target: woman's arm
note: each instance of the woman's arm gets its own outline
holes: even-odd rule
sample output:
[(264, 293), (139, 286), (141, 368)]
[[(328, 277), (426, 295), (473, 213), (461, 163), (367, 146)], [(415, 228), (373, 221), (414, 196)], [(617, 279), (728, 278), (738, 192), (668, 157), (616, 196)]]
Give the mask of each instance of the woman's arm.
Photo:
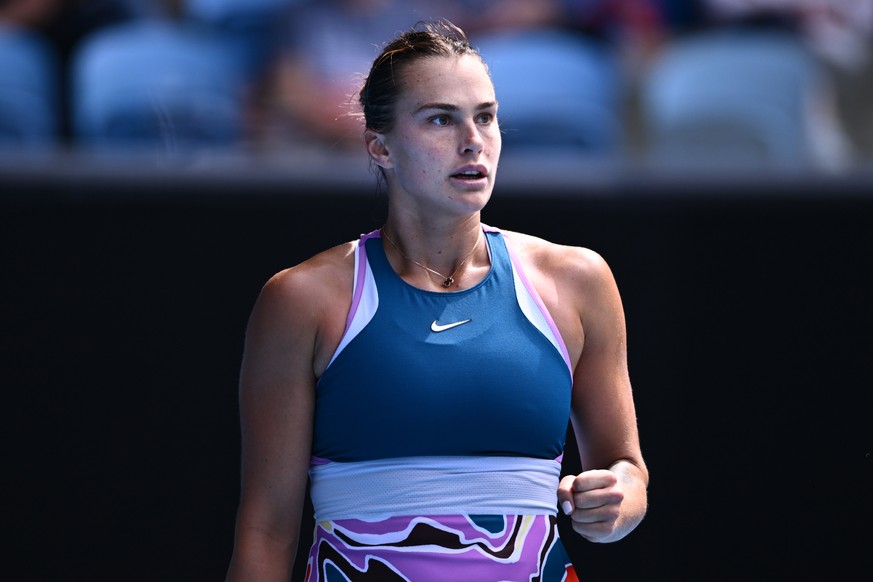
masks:
[(305, 274), (292, 269), (274, 276), (263, 289), (254, 307), (247, 330), (240, 382), (240, 411), (242, 439), (241, 497), (237, 518), (233, 555), (227, 575), (227, 581), (289, 580), (297, 547), (311, 449), (315, 395), (313, 362), (318, 326), (317, 310), (311, 300), (313, 286)]
[(628, 371), (625, 320), (618, 288), (607, 264), (598, 254), (584, 249), (564, 249), (571, 266), (563, 270), (562, 288), (571, 290), (577, 302), (583, 337), (581, 354), (575, 367), (572, 397), (572, 422), (577, 439), (583, 470), (581, 474), (562, 478), (558, 495), (563, 510), (570, 515), (574, 530), (592, 542), (612, 542), (621, 539), (633, 530), (644, 517), (647, 506), (648, 473), (640, 448), (635, 410)]

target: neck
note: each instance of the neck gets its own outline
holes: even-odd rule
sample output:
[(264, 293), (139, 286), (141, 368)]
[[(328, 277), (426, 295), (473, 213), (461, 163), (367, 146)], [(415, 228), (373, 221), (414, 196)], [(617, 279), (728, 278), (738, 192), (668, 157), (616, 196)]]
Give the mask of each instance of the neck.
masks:
[(482, 232), (481, 225), (476, 225), (475, 232), (438, 237), (434, 236), (423, 236), (421, 232), (410, 231), (405, 235), (396, 231), (393, 225), (387, 224), (381, 229), (383, 238), (389, 243), (384, 248), (395, 250), (394, 265), (406, 268), (397, 268), (398, 274), (406, 273), (414, 277), (414, 271), (423, 276), (426, 275), (427, 280), (445, 289), (455, 288), (459, 279), (475, 265), (477, 252), (481, 246)]

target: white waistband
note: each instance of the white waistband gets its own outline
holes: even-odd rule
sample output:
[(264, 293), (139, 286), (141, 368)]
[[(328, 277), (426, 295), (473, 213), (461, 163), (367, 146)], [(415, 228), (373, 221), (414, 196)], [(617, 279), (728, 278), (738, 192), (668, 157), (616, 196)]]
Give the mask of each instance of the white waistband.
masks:
[(360, 462), (331, 462), (310, 467), (311, 495), (317, 522), (344, 519), (376, 520), (392, 516), (463, 514), (557, 514), (557, 495), (561, 466), (557, 460), (511, 457), (408, 457)]

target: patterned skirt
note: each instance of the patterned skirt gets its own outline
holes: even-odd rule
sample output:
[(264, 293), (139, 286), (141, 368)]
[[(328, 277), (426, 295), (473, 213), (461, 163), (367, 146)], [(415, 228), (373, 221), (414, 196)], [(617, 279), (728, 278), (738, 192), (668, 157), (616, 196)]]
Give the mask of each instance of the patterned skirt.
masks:
[(558, 535), (557, 518), (553, 515), (435, 515), (435, 516), (389, 517), (372, 521), (352, 519), (320, 522), (316, 526), (306, 570), (306, 582), (561, 582), (579, 581)]
[(561, 465), (558, 459), (471, 456), (467, 457), (409, 457), (357, 462), (333, 462), (314, 458), (310, 471), (316, 526), (308, 559), (306, 582), (572, 582), (578, 580), (559, 537), (557, 525), (557, 490)]

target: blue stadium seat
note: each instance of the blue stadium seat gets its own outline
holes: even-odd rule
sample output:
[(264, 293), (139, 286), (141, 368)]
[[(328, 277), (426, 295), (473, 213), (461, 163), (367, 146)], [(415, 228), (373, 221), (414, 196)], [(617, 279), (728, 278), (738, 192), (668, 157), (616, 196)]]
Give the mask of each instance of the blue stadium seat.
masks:
[(649, 162), (663, 167), (743, 165), (794, 168), (817, 163), (817, 138), (812, 105), (824, 86), (825, 81), (817, 64), (799, 39), (788, 33), (772, 31), (730, 29), (704, 33), (676, 41), (657, 60), (642, 84), (641, 109), (646, 129)]
[(88, 148), (159, 148), (170, 153), (213, 147), (226, 148), (238, 145), (243, 136), (243, 93), (245, 85), (242, 58), (218, 37), (200, 29), (169, 21), (149, 19), (120, 25), (100, 31), (85, 41), (72, 60), (72, 115), (74, 135), (79, 145)]
[(287, 7), (301, 2), (301, 0), (184, 0), (184, 12), (189, 16), (206, 20), (217, 21), (264, 15), (274, 15)]
[(0, 107), (0, 148), (41, 148), (53, 146), (58, 138), (59, 124), (57, 69), (57, 59), (48, 42), (32, 33), (9, 28), (0, 28)]
[(276, 26), (287, 9), (302, 2), (302, 0), (183, 0), (182, 16), (190, 21), (211, 26), (224, 37), (226, 42), (236, 44), (237, 48), (245, 58), (248, 72), (253, 77), (260, 75), (271, 61), (277, 47)]
[(540, 30), (509, 34), (496, 34), (472, 39), (489, 66), (500, 103), (499, 116), (506, 151), (528, 148), (569, 150), (592, 155), (613, 155), (621, 148), (623, 131), (620, 101), (621, 89), (615, 58), (606, 47), (578, 35), (556, 30)]

